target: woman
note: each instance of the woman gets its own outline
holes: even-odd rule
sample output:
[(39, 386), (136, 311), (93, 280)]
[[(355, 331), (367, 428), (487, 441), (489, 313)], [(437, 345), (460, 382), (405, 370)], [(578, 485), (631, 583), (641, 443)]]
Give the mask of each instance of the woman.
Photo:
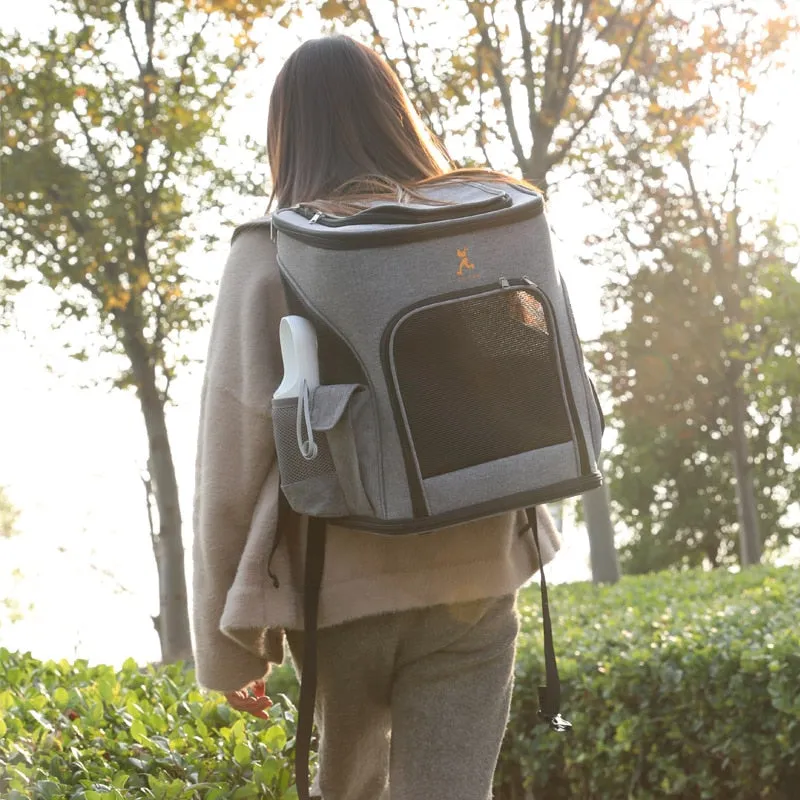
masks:
[[(515, 592), (538, 568), (533, 539), (522, 514), (510, 513), (424, 536), (382, 537), (330, 526), (320, 603), (319, 674), (316, 714), (320, 735), (319, 773), (314, 791), (327, 800), (411, 800), (487, 800), (509, 710), (517, 629)], [(299, 519), (282, 512), (269, 402), (283, 375), (277, 329), (286, 309), (273, 243), (264, 225), (239, 230), (222, 278), (208, 356), (200, 422), (194, 527), (194, 615), (198, 680), (203, 686), (225, 692), (235, 707), (261, 715), (270, 702), (248, 691), (273, 663), (282, 662), (285, 637), (296, 665), (303, 664), (302, 585), (305, 527)], [(276, 81), (270, 102), (268, 144), (274, 199), (279, 207), (314, 201), (320, 208), (345, 210), (372, 196), (412, 196), (421, 182), (458, 179), (412, 108), (395, 74), (374, 52), (348, 38), (339, 36), (306, 42), (287, 60)], [(549, 560), (558, 548), (558, 538), (545, 512), (539, 511), (544, 559)]]

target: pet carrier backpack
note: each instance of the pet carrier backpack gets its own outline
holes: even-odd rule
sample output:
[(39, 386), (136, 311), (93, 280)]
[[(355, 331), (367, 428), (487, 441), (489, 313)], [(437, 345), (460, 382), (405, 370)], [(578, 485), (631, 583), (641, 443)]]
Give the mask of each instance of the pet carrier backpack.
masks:
[[(283, 495), (293, 510), (309, 517), (305, 590), (305, 656), (302, 677), (296, 765), (299, 797), (308, 797), (308, 755), (316, 686), (316, 631), (318, 596), (324, 560), (325, 522), (385, 535), (419, 534), (516, 509), (526, 509), (538, 551), (535, 506), (582, 493), (601, 485), (597, 462), (604, 423), (596, 394), (587, 374), (566, 287), (554, 264), (542, 195), (521, 186), (492, 181), (448, 181), (425, 187), (423, 198), (404, 202), (377, 202), (347, 217), (322, 213), (311, 204), (278, 210), (271, 218), (253, 224), (271, 224), (290, 313), (310, 322), (318, 342), (318, 382), (301, 382), (298, 392), (273, 398), (273, 422)], [(559, 714), (560, 691), (551, 634), (545, 579), (541, 574), (547, 685), (540, 690), (541, 713), (557, 731), (570, 728)]]

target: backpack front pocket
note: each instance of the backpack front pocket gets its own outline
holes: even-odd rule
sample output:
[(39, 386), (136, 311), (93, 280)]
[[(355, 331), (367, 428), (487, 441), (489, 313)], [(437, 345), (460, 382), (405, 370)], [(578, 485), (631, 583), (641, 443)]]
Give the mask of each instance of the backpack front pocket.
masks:
[(486, 483), (486, 475), (501, 475), (500, 465), (509, 471), (509, 489), (519, 471), (529, 469), (539, 453), (574, 454), (564, 464), (563, 480), (569, 478), (568, 464), (584, 458), (585, 447), (565, 371), (552, 309), (546, 294), (528, 281), (521, 279), (437, 297), (404, 311), (393, 320), (384, 338), (384, 364), (398, 419), (402, 421), (401, 435), (415, 516), (439, 513), (464, 501), (441, 496), (449, 485), (444, 476), (480, 469), (484, 465), (498, 464), (494, 473), (481, 472), (480, 482)]
[(273, 400), (273, 423), (282, 489), (291, 507), (298, 513), (322, 517), (341, 517), (353, 515), (374, 515), (374, 510), (362, 476), (369, 465), (361, 463), (378, 457), (367, 388), (359, 384), (321, 385), (303, 396)]

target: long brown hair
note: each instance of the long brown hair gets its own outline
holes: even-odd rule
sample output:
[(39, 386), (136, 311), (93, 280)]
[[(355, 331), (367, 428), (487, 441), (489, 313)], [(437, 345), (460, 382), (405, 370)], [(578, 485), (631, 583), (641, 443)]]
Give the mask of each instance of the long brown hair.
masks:
[(521, 184), (525, 183), (487, 170), (459, 170), (417, 114), (395, 73), (373, 50), (346, 36), (336, 35), (306, 41), (290, 55), (277, 76), (270, 99), (268, 125), (268, 154), (273, 186), (269, 206), (277, 201), (278, 208), (311, 202), (323, 209), (344, 213), (369, 200), (394, 196), (400, 199), (416, 196), (415, 189), (423, 184), (458, 176), (463, 180), (479, 176)]
[(291, 54), (277, 77), (271, 95), (268, 126), (268, 153), (273, 182), (273, 198), (282, 207), (329, 196), (344, 184), (365, 176), (384, 176), (404, 185), (445, 173), (452, 164), (442, 148), (438, 147), (410, 103), (396, 75), (374, 51), (346, 36), (337, 35), (307, 41)]

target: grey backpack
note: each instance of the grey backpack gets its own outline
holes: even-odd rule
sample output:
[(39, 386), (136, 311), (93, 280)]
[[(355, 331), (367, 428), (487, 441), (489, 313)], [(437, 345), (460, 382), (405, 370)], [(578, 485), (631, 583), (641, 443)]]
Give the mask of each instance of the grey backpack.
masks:
[[(300, 797), (307, 796), (307, 748), (314, 702), (316, 655), (313, 640), (324, 553), (325, 521), (384, 535), (418, 534), (517, 509), (526, 509), (538, 549), (534, 506), (583, 493), (602, 484), (597, 465), (603, 425), (598, 399), (587, 373), (566, 287), (554, 264), (542, 196), (531, 190), (502, 182), (452, 181), (426, 188), (424, 202), (378, 203), (350, 216), (332, 216), (305, 205), (278, 210), (269, 222), (276, 239), (279, 265), (290, 312), (312, 321), (319, 343), (320, 386), (303, 396), (273, 400), (273, 422), (283, 494), (294, 511), (310, 517), (305, 593), (306, 641), (301, 690), (297, 775)], [(570, 727), (559, 715), (559, 688), (551, 637), (545, 581), (542, 577), (547, 685), (540, 692), (541, 713), (557, 731)]]

